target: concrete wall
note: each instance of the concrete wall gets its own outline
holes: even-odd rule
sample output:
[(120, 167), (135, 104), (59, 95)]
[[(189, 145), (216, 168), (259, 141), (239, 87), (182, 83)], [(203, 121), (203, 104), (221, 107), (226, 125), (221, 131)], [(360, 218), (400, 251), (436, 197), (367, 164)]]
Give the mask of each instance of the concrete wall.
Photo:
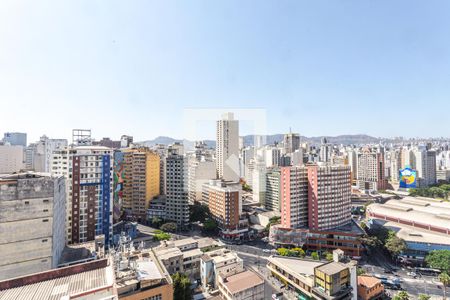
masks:
[(24, 147), (20, 146), (8, 146), (0, 145), (0, 174), (6, 174), (19, 171), (25, 167), (24, 160)]
[(57, 266), (60, 256), (65, 245), (65, 182), (63, 177), (58, 178), (42, 176), (34, 178), (23, 178), (0, 181), (0, 251), (1, 255), (0, 266), (0, 280), (13, 277), (20, 276), (36, 272), (41, 272)]
[(52, 268), (56, 268), (59, 263), (60, 258), (66, 243), (66, 230), (65, 226), (66, 222), (66, 193), (65, 182), (66, 182), (64, 177), (58, 177), (54, 182), (53, 214), (52, 235)]
[(33, 260), (41, 258), (47, 258), (50, 262), (51, 260), (52, 238), (45, 238), (35, 239), (12, 243), (2, 244), (0, 246), (0, 253), (2, 253), (2, 258), (0, 262), (0, 267), (11, 264), (20, 263), (20, 262)]
[(25, 261), (19, 263), (1, 266), (0, 267), (0, 281), (3, 280), (16, 277), (23, 276), (23, 275), (36, 273), (44, 271), (51, 269), (51, 258), (41, 258), (33, 260)]

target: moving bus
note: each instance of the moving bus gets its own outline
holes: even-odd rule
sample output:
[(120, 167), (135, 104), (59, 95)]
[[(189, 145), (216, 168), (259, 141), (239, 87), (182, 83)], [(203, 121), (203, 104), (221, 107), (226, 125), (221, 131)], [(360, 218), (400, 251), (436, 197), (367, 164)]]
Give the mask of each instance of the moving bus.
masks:
[(434, 276), (438, 276), (441, 272), (440, 270), (436, 269), (428, 268), (424, 268), (416, 267), (414, 272), (423, 275)]

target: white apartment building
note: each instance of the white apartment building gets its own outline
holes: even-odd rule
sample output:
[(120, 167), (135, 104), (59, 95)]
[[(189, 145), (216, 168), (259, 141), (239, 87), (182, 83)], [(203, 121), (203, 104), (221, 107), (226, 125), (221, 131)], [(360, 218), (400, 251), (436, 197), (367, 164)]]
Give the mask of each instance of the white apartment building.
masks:
[(386, 189), (387, 185), (387, 181), (385, 176), (385, 172), (384, 153), (382, 149), (373, 149), (366, 147), (359, 151), (357, 155), (358, 159), (357, 172), (357, 185), (360, 190), (375, 190)]
[(414, 164), (413, 166), (417, 171), (418, 180), (419, 186), (428, 186), (436, 183), (436, 152), (432, 151), (422, 148), (418, 148), (411, 151), (414, 158)]
[(66, 201), (64, 177), (58, 176), (52, 177), (47, 174), (31, 172), (0, 176), (0, 251), (1, 255), (0, 266), (0, 280), (49, 270), (57, 267), (66, 242), (65, 227)]
[(192, 204), (196, 202), (202, 202), (202, 186), (210, 180), (216, 178), (216, 165), (214, 160), (203, 157), (199, 159), (196, 157), (189, 157), (188, 177), (189, 199), (189, 203)]
[(64, 148), (68, 145), (68, 141), (65, 139), (51, 139), (44, 135), (40, 139), (39, 141), (31, 145), (27, 149), (27, 156), (26, 160), (27, 164), (27, 169), (31, 169), (37, 172), (44, 172), (48, 173), (51, 172), (51, 162), (53, 151)]
[(188, 172), (187, 159), (184, 155), (180, 154), (180, 149), (174, 148), (169, 148), (168, 155), (165, 159), (166, 174), (166, 178), (165, 182), (166, 186), (166, 218), (177, 223), (178, 227), (182, 228), (188, 225), (189, 219), (188, 180)]
[(239, 164), (239, 124), (238, 120), (234, 120), (234, 113), (224, 113), (222, 119), (217, 121), (216, 142), (216, 161), (217, 177), (229, 181), (239, 181), (240, 177)]
[(218, 250), (210, 251), (206, 253), (201, 257), (200, 262), (200, 272), (201, 282), (203, 289), (207, 290), (209, 288), (213, 290), (217, 288), (218, 278), (219, 274), (226, 276), (244, 271), (243, 261), (236, 253), (226, 249), (220, 249)]
[(52, 174), (62, 176), (66, 178), (67, 216), (66, 221), (67, 239), (69, 244), (85, 242), (94, 240), (96, 235), (105, 234), (105, 245), (108, 246), (112, 236), (113, 189), (112, 185), (113, 150), (109, 148), (101, 146), (87, 146), (71, 146), (60, 149), (54, 151), (52, 159)]
[(7, 174), (20, 171), (25, 168), (24, 161), (24, 147), (22, 146), (0, 145), (0, 174)]
[(264, 148), (266, 167), (280, 166), (281, 154), (281, 149), (277, 147), (273, 146), (267, 146)]
[(253, 200), (258, 202), (263, 205), (265, 203), (266, 187), (266, 177), (267, 169), (266, 167), (263, 159), (259, 157), (257, 157), (255, 161), (255, 165), (254, 169), (252, 173), (252, 186)]

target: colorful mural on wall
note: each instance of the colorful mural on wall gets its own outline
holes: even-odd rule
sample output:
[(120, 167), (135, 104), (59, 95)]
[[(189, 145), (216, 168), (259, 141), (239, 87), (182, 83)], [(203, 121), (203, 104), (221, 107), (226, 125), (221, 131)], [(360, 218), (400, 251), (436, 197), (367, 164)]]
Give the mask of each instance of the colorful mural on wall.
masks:
[(121, 209), (123, 193), (123, 187), (125, 175), (124, 170), (124, 153), (120, 151), (115, 151), (114, 156), (114, 177), (113, 181), (114, 185), (113, 187), (114, 191), (113, 200), (113, 217), (115, 223), (120, 219), (121, 213)]
[(417, 171), (412, 169), (408, 167), (404, 168), (406, 169), (399, 170), (400, 188), (416, 188), (417, 184)]

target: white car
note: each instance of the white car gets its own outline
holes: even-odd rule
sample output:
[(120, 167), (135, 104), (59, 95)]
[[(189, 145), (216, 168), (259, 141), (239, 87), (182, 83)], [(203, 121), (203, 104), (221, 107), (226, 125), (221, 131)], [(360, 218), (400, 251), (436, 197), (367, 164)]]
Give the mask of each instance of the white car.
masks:
[(268, 249), (266, 249), (261, 250), (265, 253), (269, 253), (272, 251)]

